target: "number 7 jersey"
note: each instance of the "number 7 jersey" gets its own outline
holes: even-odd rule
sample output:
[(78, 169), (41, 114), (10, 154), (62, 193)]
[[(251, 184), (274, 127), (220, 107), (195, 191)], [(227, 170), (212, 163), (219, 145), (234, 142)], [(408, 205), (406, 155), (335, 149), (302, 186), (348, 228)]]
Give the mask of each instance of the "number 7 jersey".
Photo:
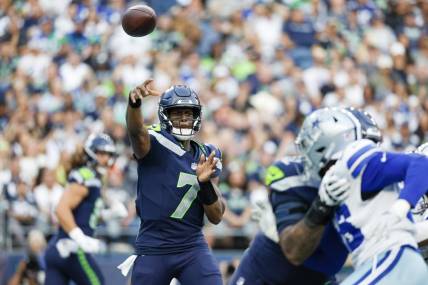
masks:
[(136, 239), (136, 254), (147, 255), (155, 255), (176, 253), (185, 251), (190, 248), (207, 246), (201, 230), (203, 225), (204, 210), (202, 204), (198, 199), (199, 186), (197, 181), (196, 170), (200, 155), (203, 154), (207, 157), (214, 150), (218, 160), (213, 177), (218, 176), (221, 170), (221, 152), (212, 145), (197, 143), (191, 140), (191, 145), (193, 152), (187, 151), (181, 146), (180, 142), (167, 132), (162, 130), (156, 125), (149, 128), (151, 147), (147, 155), (138, 161), (138, 180), (136, 206), (138, 215), (141, 220), (139, 233)]

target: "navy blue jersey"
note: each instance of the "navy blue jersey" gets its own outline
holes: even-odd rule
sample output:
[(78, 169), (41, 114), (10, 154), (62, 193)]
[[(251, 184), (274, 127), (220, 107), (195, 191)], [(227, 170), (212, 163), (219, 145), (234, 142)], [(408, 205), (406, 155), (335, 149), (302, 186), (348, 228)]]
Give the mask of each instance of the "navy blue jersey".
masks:
[[(192, 152), (185, 150), (177, 139), (170, 134), (162, 130), (157, 126), (153, 126), (149, 131), (151, 143), (151, 147), (146, 156), (138, 161), (138, 183), (136, 204), (137, 213), (141, 220), (139, 233), (136, 239), (136, 254), (166, 254), (184, 251), (189, 248), (206, 245), (201, 229), (203, 225), (204, 210), (202, 204), (197, 197), (199, 189), (195, 170), (201, 154), (209, 155), (212, 151), (216, 151), (216, 157), (221, 158), (221, 152), (211, 145), (204, 145), (191, 141)], [(219, 175), (221, 168), (221, 162), (219, 159), (215, 176)]]
[[(319, 181), (313, 180), (304, 173), (304, 166), (300, 157), (278, 161), (268, 168), (266, 178), (266, 183), (270, 189), (270, 200), (276, 219), (278, 232), (281, 233), (287, 226), (294, 225), (302, 219), (313, 201), (317, 197)], [(332, 276), (340, 270), (344, 263), (347, 255), (347, 251), (335, 229), (331, 223), (326, 226), (322, 239), (320, 244), (313, 254), (304, 262), (304, 266), (309, 269), (323, 273), (327, 276)], [(273, 256), (273, 251), (278, 255), (283, 255), (282, 251), (279, 245), (274, 243), (270, 243), (270, 247), (276, 247), (276, 250), (271, 250), (272, 260), (281, 260), (280, 256)], [(278, 269), (271, 272), (279, 272), (275, 274), (281, 274), (280, 266), (293, 266), (287, 263), (278, 263)]]
[[(68, 183), (76, 183), (88, 188), (88, 194), (72, 212), (75, 221), (78, 227), (88, 236), (93, 236), (95, 228), (96, 228), (103, 204), (101, 197), (101, 192), (102, 182), (100, 177), (94, 169), (87, 167), (81, 167), (72, 170), (68, 177)], [(62, 228), (60, 228), (58, 238), (64, 238), (68, 236)]]

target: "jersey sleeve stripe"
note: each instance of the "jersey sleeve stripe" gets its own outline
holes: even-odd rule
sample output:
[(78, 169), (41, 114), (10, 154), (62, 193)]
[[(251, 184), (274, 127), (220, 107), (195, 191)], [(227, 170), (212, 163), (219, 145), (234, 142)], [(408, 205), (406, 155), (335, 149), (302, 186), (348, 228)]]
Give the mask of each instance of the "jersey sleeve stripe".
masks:
[(152, 130), (148, 130), (149, 134), (153, 136), (160, 144), (171, 151), (180, 156), (182, 156), (185, 154), (185, 150), (184, 150), (177, 145), (161, 134), (156, 132)]
[(355, 153), (351, 156), (347, 162), (347, 165), (348, 169), (352, 169), (352, 168), (355, 163), (364, 153), (373, 148), (373, 145), (366, 145), (360, 149)]
[(72, 183), (74, 182), (80, 184), (82, 184), (84, 180), (84, 179), (80, 173), (78, 171), (75, 170), (71, 171), (71, 172), (69, 176), (68, 181)]
[(377, 149), (372, 149), (370, 150), (359, 157), (359, 158), (354, 164), (350, 170), (352, 177), (355, 178), (360, 174), (364, 167), (368, 162), (378, 151)]
[(100, 180), (95, 178), (93, 179), (92, 179), (85, 181), (84, 185), (87, 187), (98, 187), (98, 188), (102, 187), (102, 184)]
[(310, 181), (305, 181), (305, 175), (296, 175), (298, 176), (293, 176), (284, 178), (273, 183), (270, 186), (271, 189), (282, 192), (288, 190), (292, 188), (308, 187), (317, 187), (317, 185), (314, 181), (313, 185)]

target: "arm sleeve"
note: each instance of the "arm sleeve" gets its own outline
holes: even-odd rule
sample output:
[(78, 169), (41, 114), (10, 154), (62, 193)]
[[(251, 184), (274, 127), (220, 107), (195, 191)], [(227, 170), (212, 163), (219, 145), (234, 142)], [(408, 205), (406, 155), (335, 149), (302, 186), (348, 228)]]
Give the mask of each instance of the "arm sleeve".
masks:
[(388, 152), (377, 152), (368, 162), (364, 171), (362, 179), (362, 192), (374, 192), (379, 191), (386, 186), (398, 182), (403, 181), (405, 186), (400, 193), (400, 198), (407, 201), (414, 207), (422, 195), (426, 193), (428, 189), (428, 179), (426, 179), (426, 171), (428, 168), (428, 158), (422, 155), (414, 154), (404, 154)]
[(277, 229), (279, 233), (287, 227), (291, 225), (295, 224), (303, 218), (309, 206), (307, 202), (297, 195), (296, 195), (291, 191), (287, 192), (273, 192), (270, 198), (274, 214), (276, 219)]

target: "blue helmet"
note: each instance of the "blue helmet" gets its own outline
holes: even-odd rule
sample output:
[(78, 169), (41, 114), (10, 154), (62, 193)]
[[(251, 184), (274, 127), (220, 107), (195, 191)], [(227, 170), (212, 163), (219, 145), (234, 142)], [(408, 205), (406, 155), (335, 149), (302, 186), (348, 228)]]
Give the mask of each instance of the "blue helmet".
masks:
[[(184, 85), (174, 85), (168, 89), (161, 95), (160, 99), (158, 112), (161, 128), (170, 133), (178, 139), (181, 140), (186, 140), (190, 139), (200, 130), (201, 124), (201, 105), (198, 96), (194, 90)], [(177, 128), (173, 127), (172, 122), (169, 117), (169, 111), (175, 108), (191, 108), (193, 112), (193, 123), (191, 129)]]
[(96, 164), (97, 162), (97, 158), (96, 153), (102, 152), (111, 154), (112, 158), (109, 162), (109, 166), (113, 165), (114, 159), (113, 157), (116, 155), (116, 147), (113, 141), (110, 136), (104, 133), (98, 134), (92, 134), (86, 139), (84, 146), (84, 152), (89, 156), (89, 161)]
[(367, 139), (371, 140), (376, 143), (381, 143), (383, 138), (382, 135), (381, 131), (377, 124), (371, 115), (366, 111), (362, 109), (358, 109), (351, 107), (350, 107), (343, 109), (347, 112), (351, 113), (353, 117), (354, 117), (358, 120), (361, 134), (361, 137)]

